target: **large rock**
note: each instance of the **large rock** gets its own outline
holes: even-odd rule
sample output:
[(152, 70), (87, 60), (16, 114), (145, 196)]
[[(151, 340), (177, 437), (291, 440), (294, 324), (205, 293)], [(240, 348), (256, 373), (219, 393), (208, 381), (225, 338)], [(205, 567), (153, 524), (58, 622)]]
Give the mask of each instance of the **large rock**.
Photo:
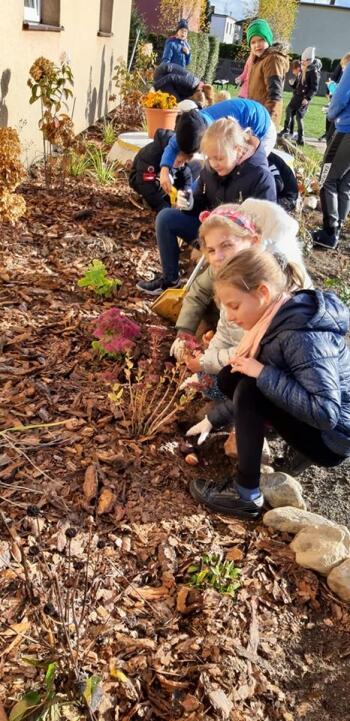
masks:
[(331, 570), (343, 561), (350, 556), (350, 533), (345, 527), (337, 526), (326, 526), (313, 528), (309, 527), (303, 528), (295, 537), (290, 545), (296, 556), (295, 560), (299, 565), (316, 571), (324, 575), (328, 575)]
[(325, 526), (337, 526), (339, 525), (317, 514), (301, 509), (289, 506), (285, 506), (271, 510), (265, 513), (263, 519), (264, 524), (277, 530), (284, 532), (296, 534), (305, 527), (321, 528)]
[(330, 589), (340, 598), (345, 601), (350, 602), (350, 559), (347, 559), (340, 564), (336, 567), (332, 569), (327, 578), (327, 583)]
[(292, 506), (296, 508), (305, 509), (306, 505), (302, 495), (302, 487), (299, 482), (287, 474), (282, 472), (276, 472), (261, 475), (260, 487), (265, 499), (273, 508), (287, 506)]

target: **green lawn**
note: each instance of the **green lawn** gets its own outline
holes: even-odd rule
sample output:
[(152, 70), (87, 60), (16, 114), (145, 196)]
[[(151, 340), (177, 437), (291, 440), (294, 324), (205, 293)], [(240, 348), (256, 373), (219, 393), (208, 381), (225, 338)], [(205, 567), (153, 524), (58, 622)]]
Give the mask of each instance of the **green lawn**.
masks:
[[(312, 100), (306, 115), (304, 124), (306, 137), (318, 138), (323, 135), (325, 128), (325, 115), (322, 111), (322, 107), (327, 104), (327, 98), (324, 96), (315, 96)], [(284, 110), (291, 99), (292, 93), (290, 92), (284, 92)], [(233, 85), (229, 85), (228, 88), (232, 96), (235, 96), (239, 93), (237, 87)], [(283, 115), (283, 121), (284, 119), (284, 113)]]

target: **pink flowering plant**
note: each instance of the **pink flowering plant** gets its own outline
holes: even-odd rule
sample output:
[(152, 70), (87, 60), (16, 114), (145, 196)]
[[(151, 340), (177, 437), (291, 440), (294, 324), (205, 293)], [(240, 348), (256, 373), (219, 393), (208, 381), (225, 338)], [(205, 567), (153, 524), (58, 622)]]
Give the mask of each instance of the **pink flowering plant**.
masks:
[(130, 355), (125, 355), (124, 376), (125, 381), (114, 383), (108, 396), (111, 402), (112, 410), (117, 420), (122, 420), (122, 425), (126, 430), (128, 436), (143, 439), (149, 439), (171, 424), (195, 394), (192, 389), (181, 390), (180, 387), (184, 380), (187, 372), (185, 367), (168, 363), (163, 364), (159, 370), (159, 351), (161, 343), (167, 332), (166, 328), (151, 325), (148, 329), (150, 354), (148, 358), (134, 362)]
[(135, 347), (135, 340), (140, 334), (140, 326), (123, 313), (119, 308), (112, 307), (101, 314), (93, 323), (93, 335), (97, 340), (92, 341), (92, 347), (99, 355), (101, 359), (105, 357), (114, 360), (121, 358), (125, 353), (130, 355)]

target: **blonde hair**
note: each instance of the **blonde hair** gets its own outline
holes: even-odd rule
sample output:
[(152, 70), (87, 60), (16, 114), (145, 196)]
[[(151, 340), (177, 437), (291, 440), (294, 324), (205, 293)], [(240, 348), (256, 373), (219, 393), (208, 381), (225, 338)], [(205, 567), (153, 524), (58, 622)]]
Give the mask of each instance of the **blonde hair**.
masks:
[(276, 256), (269, 253), (260, 248), (253, 247), (240, 252), (233, 258), (227, 262), (217, 273), (215, 279), (215, 285), (222, 283), (228, 283), (243, 292), (250, 292), (256, 290), (261, 284), (265, 284), (274, 290), (276, 298), (284, 292), (291, 290), (295, 290), (303, 287), (304, 279), (300, 269), (297, 265), (287, 262), (284, 256)]
[(205, 155), (209, 146), (216, 145), (223, 154), (228, 155), (230, 149), (232, 150), (238, 147), (246, 151), (252, 137), (250, 129), (243, 130), (237, 121), (232, 118), (223, 118), (216, 121), (209, 126), (205, 132), (201, 141), (200, 149)]
[(208, 84), (204, 84), (201, 89), (197, 89), (191, 97), (191, 99), (198, 103), (202, 107), (211, 106), (214, 102), (214, 90), (212, 85)]
[(340, 64), (343, 69), (349, 64), (350, 60), (350, 52), (346, 52), (348, 53), (344, 54), (340, 61)]
[[(236, 223), (229, 218), (222, 215), (212, 215), (205, 220), (201, 225), (199, 231), (199, 238), (202, 249), (205, 253), (206, 249), (205, 235), (211, 230), (217, 228), (227, 232), (231, 235), (245, 239), (251, 239), (255, 236), (251, 231)], [(233, 204), (222, 204), (220, 208), (234, 211), (238, 211), (240, 206)]]
[(231, 95), (229, 91), (225, 90), (219, 90), (215, 95), (215, 103), (218, 103), (226, 100), (231, 99)]

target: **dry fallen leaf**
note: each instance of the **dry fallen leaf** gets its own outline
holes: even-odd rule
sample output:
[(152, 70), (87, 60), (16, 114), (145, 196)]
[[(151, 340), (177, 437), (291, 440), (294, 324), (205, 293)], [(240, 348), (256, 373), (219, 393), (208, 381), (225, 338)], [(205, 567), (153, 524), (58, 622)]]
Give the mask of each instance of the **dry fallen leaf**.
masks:
[(89, 503), (96, 497), (97, 493), (98, 486), (97, 471), (96, 466), (93, 464), (86, 469), (84, 482), (83, 489), (84, 495), (88, 503)]
[(229, 561), (239, 561), (243, 559), (244, 558), (244, 554), (242, 550), (240, 548), (236, 547), (232, 547), (232, 548), (228, 550), (225, 556), (225, 559)]
[(104, 488), (99, 498), (97, 510), (98, 515), (109, 513), (112, 509), (116, 501), (116, 497), (113, 493), (110, 488)]

